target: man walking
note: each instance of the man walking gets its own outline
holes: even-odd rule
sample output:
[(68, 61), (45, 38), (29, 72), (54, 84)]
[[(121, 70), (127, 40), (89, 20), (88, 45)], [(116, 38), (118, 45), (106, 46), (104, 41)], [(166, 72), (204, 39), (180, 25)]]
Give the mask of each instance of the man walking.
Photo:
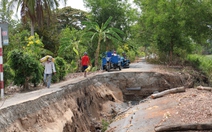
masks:
[(44, 73), (44, 82), (48, 89), (49, 88), (50, 88), (52, 76), (52, 73), (56, 74), (56, 72), (54, 62), (52, 62), (52, 57), (48, 57), (47, 61), (43, 62), (44, 68), (45, 66)]
[(82, 70), (83, 73), (84, 71), (84, 77), (86, 77), (86, 68), (87, 70), (89, 63), (90, 65), (90, 60), (87, 54), (87, 52), (85, 52), (84, 55), (81, 60)]

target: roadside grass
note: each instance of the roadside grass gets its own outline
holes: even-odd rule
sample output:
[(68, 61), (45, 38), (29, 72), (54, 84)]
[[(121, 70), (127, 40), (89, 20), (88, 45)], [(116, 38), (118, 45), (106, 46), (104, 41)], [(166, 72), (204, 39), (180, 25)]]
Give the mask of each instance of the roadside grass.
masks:
[(110, 123), (107, 121), (103, 119), (102, 122), (102, 132), (105, 132), (109, 126)]
[(207, 76), (209, 80), (210, 86), (212, 83), (212, 55), (202, 56), (204, 55), (190, 54), (192, 55), (188, 55), (186, 59), (186, 60), (190, 62), (193, 67), (199, 70)]

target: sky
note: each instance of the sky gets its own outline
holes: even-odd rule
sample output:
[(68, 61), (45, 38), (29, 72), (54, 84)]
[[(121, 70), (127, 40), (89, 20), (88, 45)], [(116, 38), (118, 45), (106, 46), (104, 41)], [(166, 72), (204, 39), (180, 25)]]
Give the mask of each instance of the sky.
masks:
[[(84, 11), (88, 11), (84, 6), (83, 0), (67, 0), (67, 2), (66, 6), (71, 6), (73, 8), (79, 9)], [(17, 15), (15, 12), (12, 18), (15, 19), (20, 19), (20, 11), (18, 11)], [(58, 8), (61, 8), (65, 6), (65, 4), (64, 3), (60, 3), (60, 7)], [(15, 8), (16, 10), (16, 7)]]
[[(85, 8), (84, 5), (83, 0), (67, 0), (67, 5), (65, 6), (71, 6), (73, 8), (79, 9), (84, 11), (88, 11), (89, 10)], [(132, 4), (133, 2), (133, 0), (129, 0), (129, 2), (133, 5), (131, 6), (135, 8), (137, 7), (133, 4)], [(63, 6), (64, 6), (64, 5), (63, 4)]]
[[(67, 2), (66, 6), (71, 6), (72, 8), (79, 9), (84, 11), (88, 11), (89, 10), (85, 8), (84, 5), (83, 0), (67, 0)], [(60, 7), (58, 8), (61, 8), (65, 6), (65, 4), (64, 3), (60, 3)], [(19, 15), (16, 17), (20, 18), (19, 14), (21, 13), (19, 11), (17, 15)], [(133, 0), (130, 0), (131, 4)]]
[[(84, 6), (83, 0), (67, 0), (67, 2), (66, 6), (71, 6), (72, 8), (79, 9), (84, 11), (88, 11), (87, 10)], [(60, 7), (64, 7), (64, 3), (63, 5), (62, 2)]]

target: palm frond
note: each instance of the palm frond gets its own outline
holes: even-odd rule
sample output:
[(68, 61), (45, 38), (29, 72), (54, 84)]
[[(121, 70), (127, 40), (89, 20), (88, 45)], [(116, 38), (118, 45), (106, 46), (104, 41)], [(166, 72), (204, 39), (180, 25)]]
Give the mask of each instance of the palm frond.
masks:
[(121, 30), (117, 28), (112, 28), (114, 27), (110, 28), (112, 30), (120, 34), (124, 35), (124, 32)]
[(61, 44), (58, 51), (58, 54), (62, 54), (68, 49), (71, 47), (71, 40), (68, 38), (64, 38), (60, 40), (61, 42), (60, 41)]
[(110, 16), (107, 20), (102, 26), (102, 30), (108, 29), (107, 28), (112, 19), (112, 16)]
[(116, 38), (111, 35), (109, 35), (108, 33), (107, 38), (115, 42), (116, 43), (120, 41), (120, 40)]
[(94, 33), (91, 38), (91, 40), (92, 42), (97, 35), (97, 33)]
[(122, 39), (118, 33), (113, 30), (111, 29), (113, 28), (111, 28), (107, 30), (106, 33), (107, 35), (111, 35), (112, 36), (120, 41), (122, 40)]

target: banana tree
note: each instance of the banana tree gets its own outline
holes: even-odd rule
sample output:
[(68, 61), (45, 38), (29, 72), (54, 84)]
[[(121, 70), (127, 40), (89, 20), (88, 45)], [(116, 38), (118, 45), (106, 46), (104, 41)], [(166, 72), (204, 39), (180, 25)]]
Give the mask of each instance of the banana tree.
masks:
[(101, 26), (96, 22), (89, 22), (87, 21), (82, 23), (86, 26), (85, 30), (87, 31), (87, 35), (91, 35), (91, 41), (94, 41), (92, 40), (97, 39), (97, 46), (95, 54), (95, 67), (98, 67), (99, 61), (98, 63), (99, 57), (99, 55), (101, 44), (102, 41), (111, 40), (114, 42), (122, 41), (122, 38), (119, 36), (122, 34), (124, 34), (123, 31), (120, 30), (116, 28), (110, 27), (109, 26), (110, 23), (112, 19), (111, 15), (104, 24), (103, 22)]

